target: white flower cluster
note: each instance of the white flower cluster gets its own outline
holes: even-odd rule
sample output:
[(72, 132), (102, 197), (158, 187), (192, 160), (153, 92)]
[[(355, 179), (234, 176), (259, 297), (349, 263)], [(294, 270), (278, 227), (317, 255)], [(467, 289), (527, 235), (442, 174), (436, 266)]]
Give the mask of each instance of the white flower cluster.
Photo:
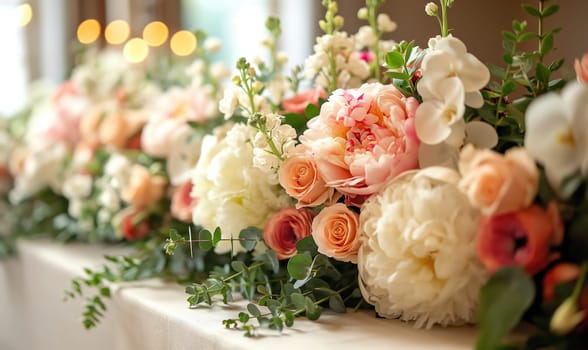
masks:
[(415, 327), (431, 327), (436, 324), (451, 325), (474, 322), (480, 288), (485, 283), (488, 273), (477, 257), (475, 246), (475, 235), (480, 213), (471, 206), (468, 199), (457, 189), (458, 173), (447, 168), (433, 167), (424, 170), (407, 172), (391, 181), (380, 194), (371, 197), (364, 205), (360, 214), (361, 244), (358, 257), (359, 282), (362, 293), (368, 302), (375, 305), (376, 311), (382, 316), (416, 322)]
[[(283, 160), (293, 155), (297, 137), (296, 130), (289, 125), (281, 124), (281, 120), (279, 116), (275, 114), (268, 114), (264, 116), (266, 134), (258, 130), (253, 139), (253, 165), (264, 173), (267, 177), (270, 184), (278, 184), (278, 170)], [(269, 144), (270, 138), (280, 155), (274, 153)]]
[(355, 50), (356, 45), (355, 38), (350, 36), (345, 32), (336, 32), (332, 34), (326, 34), (317, 38), (317, 42), (314, 46), (314, 54), (308, 57), (305, 62), (305, 70), (304, 74), (307, 79), (315, 79), (316, 86), (328, 88), (331, 75), (329, 71), (331, 66), (330, 57), (331, 51), (334, 56), (334, 62), (336, 66), (337, 80), (337, 88), (358, 88), (369, 75), (370, 71), (367, 63), (359, 57), (352, 55)]
[(90, 175), (77, 173), (67, 177), (63, 184), (62, 193), (68, 200), (68, 212), (72, 218), (81, 218), (84, 209), (92, 192), (93, 183), (93, 179)]
[[(208, 135), (203, 139), (201, 155), (194, 172), (192, 197), (197, 198), (198, 202), (193, 212), (193, 219), (194, 223), (210, 230), (220, 227), (223, 234), (223, 238), (238, 237), (239, 232), (246, 227), (252, 226), (263, 228), (270, 214), (290, 204), (290, 197), (277, 185), (272, 185), (263, 172), (253, 165), (253, 153), (252, 140), (257, 132), (253, 127), (242, 124), (235, 124), (227, 133), (225, 137), (218, 135)], [(216, 249), (217, 254), (230, 251), (232, 245), (227, 241), (222, 241)], [(234, 249), (239, 250), (241, 245), (235, 244)]]
[(271, 110), (267, 100), (264, 96), (257, 94), (253, 95), (253, 107), (247, 95), (239, 86), (231, 85), (225, 89), (223, 97), (219, 102), (219, 111), (224, 114), (226, 120), (228, 119), (234, 114), (237, 107), (240, 107), (244, 116), (249, 117), (252, 110), (263, 113), (267, 113)]
[(122, 206), (122, 201), (121, 194), (123, 189), (127, 185), (132, 167), (131, 161), (126, 157), (117, 153), (113, 153), (105, 164), (103, 176), (96, 180), (96, 187), (99, 194), (97, 198), (98, 206), (101, 208), (97, 214), (97, 218), (98, 224), (106, 224), (110, 222), (115, 214), (121, 210)]
[(472, 143), (481, 148), (493, 147), (498, 140), (495, 130), (488, 124), (481, 122), (476, 122), (472, 125), (466, 124), (463, 118), (466, 105), (476, 108), (482, 107), (483, 99), (480, 90), (488, 83), (490, 76), (488, 68), (472, 54), (467, 52), (467, 48), (463, 42), (450, 35), (446, 37), (431, 38), (429, 42), (429, 51), (422, 62), (422, 77), (418, 84), (417, 89), (423, 100), (417, 111), (415, 118), (415, 126), (418, 137), (424, 143), (419, 157), (421, 167), (432, 165), (447, 165), (455, 167), (455, 161), (459, 148), (466, 142)]

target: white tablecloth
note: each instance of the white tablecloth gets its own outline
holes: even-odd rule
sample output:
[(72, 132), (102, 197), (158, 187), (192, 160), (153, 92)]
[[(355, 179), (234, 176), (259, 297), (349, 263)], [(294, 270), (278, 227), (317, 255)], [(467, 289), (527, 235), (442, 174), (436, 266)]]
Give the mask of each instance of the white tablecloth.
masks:
[(73, 244), (67, 245), (44, 241), (21, 241), (18, 257), (0, 263), (0, 349), (7, 350), (121, 349), (161, 350), (168, 349), (300, 349), (310, 346), (314, 349), (470, 349), (475, 341), (475, 329), (468, 327), (426, 330), (413, 329), (410, 324), (375, 318), (373, 312), (352, 312), (342, 315), (324, 313), (319, 322), (297, 319), (293, 328), (285, 330), (282, 334), (270, 333), (264, 337), (252, 339), (244, 337), (240, 331), (225, 330), (221, 323), (223, 319), (234, 318), (246, 303), (242, 302), (228, 306), (220, 304), (212, 307), (187, 308), (183, 287), (154, 280), (122, 285), (114, 292), (106, 319), (94, 330), (85, 331), (80, 322), (81, 304), (77, 301), (63, 302), (63, 290), (68, 288), (70, 279), (79, 273), (83, 267), (94, 267), (102, 264), (103, 253), (114, 254), (111, 248)]

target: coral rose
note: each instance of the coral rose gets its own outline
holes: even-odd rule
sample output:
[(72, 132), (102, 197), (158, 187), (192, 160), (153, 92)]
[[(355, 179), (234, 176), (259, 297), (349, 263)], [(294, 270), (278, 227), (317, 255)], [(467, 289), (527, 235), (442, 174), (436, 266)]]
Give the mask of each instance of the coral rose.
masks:
[(484, 215), (499, 215), (520, 210), (529, 206), (535, 197), (538, 190), (539, 174), (533, 158), (525, 148), (515, 148), (508, 150), (504, 156), (491, 150), (477, 150), (473, 145), (468, 145), (462, 150), (459, 165), (459, 169), (463, 176), (458, 187), (466, 194), (472, 205), (480, 209)]
[(477, 234), (477, 251), (483, 264), (492, 272), (504, 266), (513, 265), (520, 265), (531, 275), (538, 273), (550, 262), (553, 256), (550, 251), (552, 245), (558, 245), (561, 241), (563, 227), (556, 207), (552, 204), (547, 211), (536, 205), (516, 212), (500, 215), (482, 217), (479, 224)]
[(181, 221), (188, 223), (192, 222), (192, 212), (197, 203), (197, 199), (192, 197), (191, 196), (193, 185), (191, 181), (188, 181), (182, 185), (175, 188), (171, 200), (171, 212), (172, 216)]
[(133, 165), (127, 186), (122, 191), (122, 199), (126, 202), (137, 208), (146, 208), (162, 197), (167, 181), (162, 176), (152, 176), (145, 167), (138, 165)]
[(298, 200), (296, 208), (312, 206), (317, 206), (333, 199), (335, 192), (333, 188), (327, 187), (325, 182), (320, 175), (314, 158), (308, 153), (301, 151), (304, 147), (299, 147), (295, 155), (285, 160), (279, 170), (279, 182), (289, 195)]
[(315, 89), (310, 89), (300, 93), (290, 98), (283, 100), (282, 103), (285, 113), (291, 113), (304, 114), (306, 109), (309, 104), (318, 104), (320, 98), (325, 98), (326, 94), (325, 90), (321, 88), (317, 88)]
[(588, 84), (588, 53), (587, 53), (582, 56), (581, 60), (576, 59), (574, 63), (574, 67), (577, 77), (578, 81), (582, 82), (580, 83)]
[(121, 228), (122, 235), (129, 241), (140, 239), (145, 237), (150, 233), (151, 227), (148, 221), (144, 216), (143, 212), (134, 210), (127, 215), (122, 219)]
[(300, 239), (311, 235), (311, 227), (314, 214), (311, 210), (306, 208), (298, 209), (291, 207), (287, 207), (271, 215), (264, 228), (263, 235), (264, 241), (268, 247), (276, 252), (278, 259), (287, 259), (293, 256), (297, 253), (296, 244)]
[(340, 202), (331, 206), (324, 208), (314, 219), (312, 225), (312, 235), (318, 247), (319, 252), (340, 261), (357, 262), (357, 253), (360, 246), (359, 235), (359, 215)]
[(556, 285), (576, 280), (580, 274), (580, 268), (577, 264), (563, 262), (557, 264), (548, 271), (543, 278), (542, 288), (543, 298), (544, 301), (550, 301), (554, 299), (555, 295), (555, 289)]
[(335, 91), (323, 105), (319, 116), (309, 121), (308, 128), (300, 139), (314, 156), (322, 177), (328, 186), (336, 189), (347, 196), (348, 203), (359, 206), (370, 195), (380, 190), (385, 182), (403, 172), (417, 167), (419, 143), (414, 127), (414, 116), (419, 103), (413, 98), (406, 98), (392, 85), (375, 84), (365, 84), (358, 89)]

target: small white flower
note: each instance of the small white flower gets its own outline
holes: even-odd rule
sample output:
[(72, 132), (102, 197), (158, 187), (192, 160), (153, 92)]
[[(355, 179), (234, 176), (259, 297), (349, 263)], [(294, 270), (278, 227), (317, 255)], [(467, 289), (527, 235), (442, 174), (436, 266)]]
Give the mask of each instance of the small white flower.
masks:
[(219, 102), (219, 111), (224, 114), (225, 120), (228, 120), (234, 113), (238, 103), (239, 95), (239, 91), (237, 87), (231, 86), (224, 91), (224, 96)]
[(205, 39), (204, 45), (204, 49), (209, 52), (214, 53), (220, 51), (222, 48), (222, 44), (220, 40), (220, 39), (214, 37), (210, 37)]
[(397, 25), (396, 22), (392, 21), (387, 14), (381, 13), (377, 16), (377, 24), (378, 30), (382, 31), (387, 33), (395, 31), (397, 29)]
[(433, 2), (430, 2), (426, 4), (425, 9), (425, 13), (430, 16), (434, 16), (433, 17), (438, 15), (438, 6), (437, 4)]
[(355, 35), (356, 42), (359, 49), (361, 49), (365, 47), (370, 47), (374, 45), (377, 41), (377, 38), (374, 33), (371, 27), (366, 25), (367, 26), (361, 26), (358, 31)]
[(365, 7), (363, 7), (358, 10), (357, 15), (358, 19), (367, 20), (368, 18), (368, 9)]
[(91, 193), (92, 189), (92, 177), (88, 175), (80, 174), (76, 174), (66, 179), (62, 188), (62, 191), (65, 197), (69, 199), (79, 199), (88, 197)]
[(538, 98), (529, 106), (526, 116), (526, 123), (525, 146), (530, 152), (545, 168), (547, 176), (553, 188), (558, 191), (563, 180), (579, 170), (584, 175), (588, 174), (588, 88), (574, 81), (566, 86), (561, 95), (550, 93)]

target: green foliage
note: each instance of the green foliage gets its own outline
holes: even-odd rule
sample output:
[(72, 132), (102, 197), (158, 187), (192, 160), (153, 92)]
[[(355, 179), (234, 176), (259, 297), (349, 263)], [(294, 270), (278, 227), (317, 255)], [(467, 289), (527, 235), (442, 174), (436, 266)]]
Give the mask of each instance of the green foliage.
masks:
[(424, 52), (418, 50), (415, 46), (415, 41), (408, 42), (402, 41), (394, 47), (392, 51), (388, 52), (385, 57), (386, 65), (388, 69), (385, 74), (385, 76), (391, 79), (396, 87), (406, 96), (420, 97), (417, 92), (415, 83), (418, 78), (416, 75), (420, 67), (421, 62), (425, 56)]
[(521, 267), (505, 267), (494, 273), (486, 284), (482, 289), (480, 295), (480, 304), (478, 320), (480, 331), (476, 345), (476, 349), (483, 350), (487, 350), (499, 348), (499, 346), (510, 330), (519, 323), (523, 315), (533, 301), (535, 296), (535, 287), (533, 281)]

